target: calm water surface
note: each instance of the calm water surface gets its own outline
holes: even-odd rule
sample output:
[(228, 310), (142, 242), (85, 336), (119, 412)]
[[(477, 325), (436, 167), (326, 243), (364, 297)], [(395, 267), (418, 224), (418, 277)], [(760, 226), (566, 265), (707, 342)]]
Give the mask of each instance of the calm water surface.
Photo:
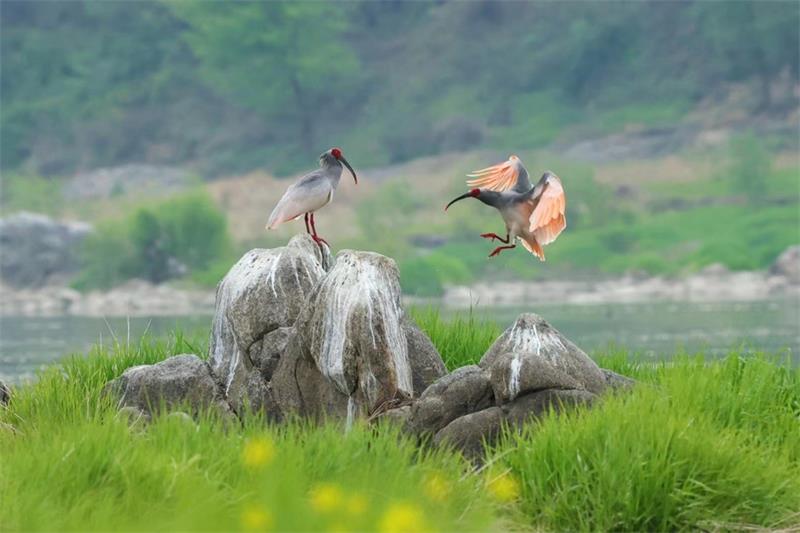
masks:
[[(581, 306), (538, 306), (534, 309), (508, 308), (475, 308), (474, 313), (497, 322), (504, 327), (510, 324), (520, 312), (533, 311), (542, 315), (564, 334), (588, 352), (604, 349), (613, 344), (623, 346), (652, 359), (668, 358), (677, 352), (703, 352), (709, 356), (719, 356), (733, 348), (749, 352), (764, 351), (789, 354), (795, 365), (800, 364), (800, 301), (785, 300), (753, 303), (686, 303), (616, 304)], [(120, 342), (135, 342), (146, 332), (148, 336), (161, 337), (178, 328), (192, 338), (204, 338), (210, 326), (211, 317), (205, 316), (184, 316), (180, 317), (134, 318), (129, 320), (80, 317), (50, 317), (46, 318), (4, 317), (0, 319), (0, 379), (14, 383), (31, 379), (37, 370), (68, 354), (85, 353), (96, 343), (112, 344), (115, 336)]]

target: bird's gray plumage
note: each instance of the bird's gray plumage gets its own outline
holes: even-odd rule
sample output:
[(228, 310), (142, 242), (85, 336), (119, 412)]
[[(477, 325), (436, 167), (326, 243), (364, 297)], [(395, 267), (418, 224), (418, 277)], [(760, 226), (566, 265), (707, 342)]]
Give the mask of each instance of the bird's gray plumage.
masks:
[(271, 213), (267, 223), (267, 228), (271, 229), (283, 222), (294, 219), (307, 213), (312, 213), (325, 205), (331, 200), (340, 180), (343, 169), (342, 163), (328, 150), (319, 156), (320, 168), (306, 174), (288, 188)]

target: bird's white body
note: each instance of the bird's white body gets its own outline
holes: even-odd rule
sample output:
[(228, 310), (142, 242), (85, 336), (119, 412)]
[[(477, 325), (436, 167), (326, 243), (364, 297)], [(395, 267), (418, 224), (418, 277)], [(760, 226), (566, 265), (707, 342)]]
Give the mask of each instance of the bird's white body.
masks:
[(267, 229), (273, 229), (283, 222), (296, 219), (307, 213), (314, 213), (329, 203), (332, 199), (339, 180), (333, 180), (323, 176), (304, 181), (305, 177), (289, 187), (272, 212), (267, 225)]
[(358, 180), (355, 172), (342, 154), (340, 148), (333, 148), (320, 155), (320, 168), (305, 175), (287, 189), (271, 213), (266, 226), (267, 229), (273, 229), (284, 222), (296, 219), (305, 215), (306, 230), (317, 243), (328, 243), (318, 235), (315, 226), (314, 213), (329, 203), (332, 199), (341, 177), (343, 165), (347, 167), (357, 184)]

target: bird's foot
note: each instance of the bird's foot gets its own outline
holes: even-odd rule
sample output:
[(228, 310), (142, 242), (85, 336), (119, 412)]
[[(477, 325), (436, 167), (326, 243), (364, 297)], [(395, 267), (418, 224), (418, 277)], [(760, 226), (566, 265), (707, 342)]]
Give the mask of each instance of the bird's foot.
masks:
[(516, 247), (516, 245), (512, 245), (510, 246), (501, 246), (494, 249), (488, 257), (494, 257), (499, 255), (502, 251), (502, 250), (511, 249)]
[(483, 238), (489, 238), (493, 241), (496, 239), (504, 243), (508, 243), (508, 237), (505, 239), (499, 236), (495, 233), (485, 233), (479, 235)]
[(330, 246), (327, 241), (323, 238), (316, 235), (312, 235), (312, 239), (319, 245), (325, 244), (329, 249), (331, 247)]

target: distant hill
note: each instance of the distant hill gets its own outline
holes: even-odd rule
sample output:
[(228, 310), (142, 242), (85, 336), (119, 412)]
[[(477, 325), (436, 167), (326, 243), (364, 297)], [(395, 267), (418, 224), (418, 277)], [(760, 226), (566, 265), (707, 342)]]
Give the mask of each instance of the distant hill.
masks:
[(2, 170), (55, 176), (130, 163), (187, 166), (206, 176), (262, 169), (282, 176), (306, 167), (326, 147), (338, 145), (363, 166), (382, 166), (452, 151), (486, 149), (521, 151), (645, 127), (674, 125), (708, 109), (722, 109), (730, 117), (783, 117), (798, 106), (798, 16), (795, 2), (492, 2), (217, 2), (86, 1), (44, 2), (5, 0), (0, 5), (2, 89)]

